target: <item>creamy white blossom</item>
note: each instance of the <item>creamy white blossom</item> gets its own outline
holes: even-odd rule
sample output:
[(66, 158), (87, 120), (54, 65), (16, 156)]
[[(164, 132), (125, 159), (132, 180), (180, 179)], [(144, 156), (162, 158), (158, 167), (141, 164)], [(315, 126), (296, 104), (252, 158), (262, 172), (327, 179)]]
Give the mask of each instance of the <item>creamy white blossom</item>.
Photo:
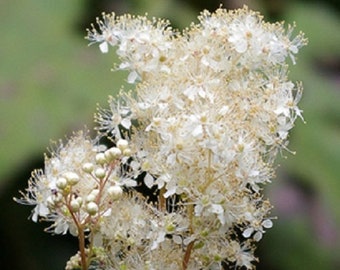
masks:
[(86, 226), (90, 216), (97, 214), (102, 215), (110, 209), (110, 197), (108, 191), (104, 190), (99, 190), (98, 187), (102, 189), (106, 186), (113, 185), (119, 185), (124, 182), (124, 177), (119, 166), (113, 167), (113, 163), (106, 161), (104, 154), (100, 151), (101, 147), (88, 137), (85, 132), (81, 131), (72, 136), (65, 145), (62, 141), (55, 144), (56, 150), (52, 151), (50, 156), (45, 155), (45, 166), (44, 170), (37, 170), (33, 172), (26, 193), (22, 193), (23, 197), (20, 199), (15, 199), (19, 202), (35, 206), (32, 212), (32, 220), (36, 222), (39, 217), (53, 223), (47, 230), (57, 234), (65, 234), (69, 230), (72, 234), (77, 235), (78, 226)]
[[(35, 206), (31, 217), (35, 222), (40, 217), (54, 223), (51, 227), (55, 233), (71, 233), (78, 236), (81, 251), (67, 263), (67, 269), (81, 265), (83, 270), (92, 262), (104, 265), (106, 269), (203, 269), (216, 270), (228, 265), (252, 270), (257, 259), (254, 254), (257, 242), (261, 240), (266, 230), (272, 227), (271, 204), (264, 196), (262, 190), (274, 177), (274, 163), (277, 153), (287, 148), (288, 136), (297, 118), (302, 118), (302, 112), (298, 106), (303, 86), (288, 79), (289, 64), (297, 62), (295, 56), (306, 41), (302, 33), (293, 36), (293, 25), (286, 30), (283, 23), (266, 23), (260, 14), (245, 8), (231, 11), (220, 8), (213, 13), (204, 10), (198, 18), (199, 22), (180, 32), (173, 30), (167, 21), (138, 16), (108, 14), (97, 20), (98, 25), (87, 32), (91, 43), (99, 43), (99, 50), (105, 53), (114, 46), (119, 57), (118, 69), (129, 71), (127, 81), (135, 85), (135, 90), (121, 91), (117, 97), (109, 97), (109, 109), (99, 108), (95, 116), (99, 133), (114, 144), (110, 149), (102, 149), (81, 133), (71, 138), (66, 145), (61, 144), (51, 157), (46, 157), (45, 169), (34, 171), (27, 192), (19, 202)], [(85, 249), (86, 235), (89, 249)]]
[[(131, 40), (131, 32), (122, 34), (117, 44), (123, 65), (137, 72), (141, 80), (134, 94), (122, 93), (119, 98), (110, 102), (112, 109), (121, 98), (130, 110), (130, 119), (139, 122), (136, 127), (131, 126), (130, 142), (136, 149), (135, 161), (141, 165), (136, 167), (138, 171), (146, 170), (145, 185), (150, 188), (155, 186), (162, 191), (165, 198), (176, 196), (184, 198), (181, 202), (186, 207), (192, 204), (191, 235), (180, 234), (183, 241), (202, 241), (197, 233), (204, 230), (202, 223), (212, 236), (218, 233), (232, 238), (235, 228), (243, 228), (243, 236), (256, 242), (271, 225), (268, 217), (271, 207), (269, 202), (262, 199), (261, 194), (262, 187), (273, 179), (273, 162), (279, 149), (285, 146), (289, 131), (293, 126), (297, 117), (302, 117), (297, 104), (301, 96), (301, 86), (288, 80), (288, 56), (295, 63), (294, 55), (306, 42), (302, 34), (292, 38), (292, 26), (285, 31), (282, 23), (271, 24), (263, 21), (262, 15), (244, 8), (236, 11), (217, 10), (214, 14), (204, 11), (199, 18), (198, 24), (171, 38), (170, 28), (164, 29), (163, 41), (166, 46), (167, 72), (153, 69), (154, 64), (149, 57), (135, 58), (140, 55), (139, 50), (145, 50), (143, 45), (137, 49), (136, 55), (128, 56), (123, 54), (122, 45)], [(246, 245), (234, 245), (234, 260), (225, 255), (224, 259), (232, 261), (237, 265), (252, 268), (251, 262), (255, 261), (252, 245), (247, 252), (242, 251)], [(119, 133), (120, 128), (99, 119), (100, 129), (112, 126), (108, 130), (114, 135)], [(114, 16), (106, 28), (119, 28), (121, 23), (127, 17), (120, 17), (116, 22)], [(136, 28), (154, 23), (146, 23), (145, 18), (140, 18), (139, 27), (135, 17), (132, 22)], [(90, 40), (100, 39), (93, 30), (89, 36)], [(148, 37), (157, 35), (159, 32), (149, 28)], [(209, 238), (203, 241), (210, 247), (214, 241)], [(154, 71), (147, 76), (140, 76), (148, 70)], [(143, 61), (143, 69), (138, 65)], [(142, 42), (150, 42), (149, 38)], [(127, 46), (123, 51), (128, 52)], [(158, 37), (156, 41), (163, 40)]]

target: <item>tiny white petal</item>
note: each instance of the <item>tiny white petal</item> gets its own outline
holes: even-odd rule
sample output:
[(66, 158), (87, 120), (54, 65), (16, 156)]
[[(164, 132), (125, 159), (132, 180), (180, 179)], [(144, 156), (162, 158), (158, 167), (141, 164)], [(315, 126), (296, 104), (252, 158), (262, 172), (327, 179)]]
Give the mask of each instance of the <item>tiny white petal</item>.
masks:
[(176, 192), (176, 188), (178, 187), (175, 186), (173, 187), (168, 190), (167, 191), (164, 195), (165, 198), (169, 198), (168, 197), (175, 194)]
[(254, 240), (258, 242), (259, 241), (261, 240), (263, 235), (262, 232), (259, 231), (255, 233), (253, 239), (254, 237)]
[(153, 186), (154, 182), (154, 180), (152, 176), (148, 173), (147, 173), (144, 179), (144, 182), (147, 187), (150, 188)]
[(248, 228), (244, 231), (243, 231), (242, 235), (244, 236), (242, 237), (249, 238), (254, 231), (254, 229), (250, 227), (251, 228)]
[(128, 83), (132, 84), (135, 83), (136, 79), (137, 81), (138, 75), (136, 71), (131, 71), (133, 72), (129, 72), (131, 73), (129, 74), (127, 79)]
[(127, 118), (125, 118), (123, 119), (122, 120), (120, 124), (125, 128), (128, 129), (130, 129), (131, 125), (131, 120)]
[(262, 222), (262, 226), (265, 228), (271, 228), (273, 226), (273, 222), (269, 219), (267, 219)]
[(219, 214), (224, 212), (224, 211), (223, 207), (219, 204), (212, 204), (211, 206), (213, 214), (214, 213)]
[(182, 237), (181, 237), (178, 235), (173, 235), (172, 238), (174, 242), (174, 243), (178, 244), (182, 244)]
[(104, 53), (108, 53), (108, 44), (105, 40), (104, 42), (102, 42), (99, 46), (101, 52)]

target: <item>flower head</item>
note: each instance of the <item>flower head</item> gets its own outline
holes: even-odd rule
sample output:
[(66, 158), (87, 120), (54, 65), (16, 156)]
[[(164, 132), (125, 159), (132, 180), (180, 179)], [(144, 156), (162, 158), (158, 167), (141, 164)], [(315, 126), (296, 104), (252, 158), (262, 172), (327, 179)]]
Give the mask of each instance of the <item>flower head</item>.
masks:
[[(110, 46), (115, 47), (121, 62), (117, 68), (130, 71), (126, 81), (137, 85), (134, 91), (121, 91), (117, 98), (109, 97), (109, 109), (99, 109), (95, 117), (100, 133), (115, 144), (111, 149), (102, 149), (82, 133), (78, 133), (65, 144), (60, 144), (55, 152), (45, 160), (45, 169), (34, 171), (27, 192), (19, 202), (35, 205), (32, 217), (35, 222), (40, 216), (54, 223), (51, 227), (55, 233), (72, 232), (84, 246), (85, 230), (88, 234), (89, 247), (100, 246), (100, 253), (107, 256), (106, 269), (222, 269), (225, 263), (252, 270), (256, 258), (254, 252), (257, 243), (272, 225), (270, 213), (272, 207), (269, 201), (263, 198), (262, 189), (274, 177), (274, 161), (279, 149), (286, 148), (289, 131), (302, 111), (298, 108), (302, 87), (288, 79), (288, 57), (295, 65), (295, 55), (306, 42), (302, 33), (292, 38), (293, 26), (285, 30), (283, 23), (266, 23), (260, 14), (245, 7), (231, 12), (221, 8), (212, 13), (205, 11), (200, 14), (198, 24), (193, 24), (181, 33), (172, 29), (167, 21), (138, 16), (108, 14), (97, 20), (99, 30), (88, 30), (88, 39), (93, 43), (99, 43), (100, 51), (107, 53)], [(88, 254), (84, 247), (67, 265), (80, 264), (86, 269)], [(142, 189), (145, 196), (137, 194)]]
[[(221, 256), (249, 269), (254, 259), (249, 243), (259, 241), (267, 228), (272, 226), (268, 217), (271, 208), (270, 203), (262, 199), (261, 190), (273, 178), (273, 162), (278, 150), (285, 145), (289, 132), (297, 117), (301, 117), (301, 111), (297, 106), (302, 87), (288, 80), (286, 58), (290, 57), (295, 65), (294, 55), (306, 42), (302, 34), (292, 38), (292, 27), (285, 31), (282, 23), (272, 24), (265, 22), (260, 14), (244, 8), (234, 11), (219, 9), (213, 13), (204, 11), (199, 18), (199, 23), (181, 33), (171, 34), (171, 30), (166, 24), (156, 27), (144, 17), (127, 17), (111, 20), (105, 29), (114, 28), (122, 33), (116, 44), (123, 66), (136, 71), (141, 81), (137, 86), (135, 93), (121, 93), (117, 99), (109, 101), (113, 109), (122, 99), (129, 110), (129, 121), (136, 121), (138, 125), (129, 129), (130, 141), (136, 150), (134, 161), (136, 170), (146, 172), (145, 185), (150, 188), (157, 187), (164, 198), (181, 197), (183, 206), (191, 209), (191, 234), (179, 233), (182, 241), (200, 243), (212, 249), (219, 234), (229, 240), (233, 250), (215, 246), (216, 250), (222, 249), (228, 253)], [(238, 244), (234, 240), (236, 228), (243, 228), (243, 235), (248, 242)], [(167, 69), (156, 68), (154, 56), (164, 55)], [(107, 126), (113, 135), (120, 130), (112, 123), (99, 120), (101, 127)], [(195, 250), (196, 258), (202, 256), (207, 251), (203, 248)], [(121, 31), (121, 20), (129, 20), (127, 30)], [(132, 30), (142, 27), (142, 37)], [(111, 115), (114, 120), (116, 112), (112, 111)], [(151, 52), (156, 45), (157, 53)], [(96, 38), (90, 35), (91, 41)], [(206, 236), (202, 239), (203, 230)]]
[[(106, 157), (104, 153), (112, 151), (111, 149), (104, 151), (103, 146), (97, 145), (82, 130), (72, 136), (65, 145), (61, 140), (56, 146), (56, 150), (51, 153), (51, 156), (45, 156), (45, 166), (44, 170), (37, 170), (33, 172), (26, 193), (22, 193), (23, 197), (20, 199), (16, 199), (18, 202), (35, 206), (32, 213), (32, 220), (37, 221), (39, 217), (44, 219), (53, 223), (49, 228), (50, 231), (59, 234), (65, 234), (68, 230), (73, 234), (77, 235), (77, 231), (80, 225), (84, 225), (92, 217), (110, 214), (110, 202), (118, 196), (117, 191), (120, 185), (125, 185), (124, 178), (121, 172), (120, 163), (120, 156), (116, 156), (114, 159)], [(116, 190), (114, 196), (109, 192), (110, 188)], [(104, 189), (105, 186), (108, 190)]]

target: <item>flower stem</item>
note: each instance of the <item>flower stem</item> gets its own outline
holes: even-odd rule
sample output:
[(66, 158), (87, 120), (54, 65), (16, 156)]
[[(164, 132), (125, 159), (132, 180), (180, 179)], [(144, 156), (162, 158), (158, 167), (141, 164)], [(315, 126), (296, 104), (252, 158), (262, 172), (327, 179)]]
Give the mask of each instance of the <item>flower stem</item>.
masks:
[(190, 242), (186, 249), (183, 259), (182, 264), (182, 270), (186, 270), (188, 266), (188, 264), (190, 257), (192, 249), (194, 245), (194, 241), (193, 241), (191, 242)]
[(82, 270), (87, 270), (87, 262), (85, 248), (85, 235), (83, 230), (81, 229), (83, 228), (78, 228), (78, 234), (79, 248), (81, 259), (81, 266)]
[(71, 208), (69, 202), (67, 202), (67, 206), (71, 214), (71, 216), (77, 228), (78, 232), (78, 239), (79, 249), (81, 260), (81, 269), (83, 270), (87, 270), (88, 267), (87, 262), (85, 247), (85, 235), (83, 227), (78, 217), (73, 213)]
[(159, 207), (158, 207), (160, 211), (165, 212), (166, 212), (166, 201), (164, 197), (165, 189), (164, 187), (160, 189), (159, 196)]
[[(182, 270), (186, 270), (188, 266), (189, 261), (191, 254), (192, 249), (195, 241), (193, 239), (188, 245), (185, 252), (182, 263)], [(189, 229), (189, 233), (192, 235), (194, 231), (193, 228), (193, 217), (194, 209), (193, 204), (188, 204), (187, 209), (188, 217), (190, 222)]]

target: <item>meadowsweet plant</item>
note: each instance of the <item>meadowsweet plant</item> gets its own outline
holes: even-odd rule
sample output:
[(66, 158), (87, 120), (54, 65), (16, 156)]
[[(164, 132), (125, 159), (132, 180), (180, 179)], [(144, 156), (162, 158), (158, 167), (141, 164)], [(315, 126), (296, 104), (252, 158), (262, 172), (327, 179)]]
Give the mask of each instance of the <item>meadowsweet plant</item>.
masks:
[[(173, 30), (167, 20), (149, 19), (145, 16), (105, 14), (89, 32), (87, 38), (91, 43), (98, 43), (102, 54), (114, 48), (120, 60), (115, 69), (128, 71), (127, 81), (135, 87), (130, 91), (121, 91), (117, 97), (109, 97), (109, 108), (99, 108), (95, 116), (98, 134), (96, 138), (91, 138), (86, 130), (77, 132), (66, 142), (58, 142), (50, 155), (45, 157), (45, 168), (33, 172), (27, 188), (18, 202), (35, 206), (32, 213), (33, 222), (41, 219), (53, 223), (47, 230), (56, 234), (70, 233), (78, 238), (80, 251), (67, 262), (66, 270), (81, 269), (192, 269), (222, 269), (230, 267), (252, 269), (256, 260), (254, 250), (268, 228), (272, 227), (271, 204), (263, 195), (263, 186), (274, 178), (274, 160), (278, 153), (287, 147), (288, 134), (296, 119), (302, 116), (298, 105), (302, 90), (301, 85), (291, 82), (287, 76), (289, 63), (295, 64), (295, 56), (306, 41), (302, 33), (293, 36), (293, 26), (284, 27), (283, 23), (266, 23), (259, 14), (245, 8), (230, 11), (220, 8), (213, 13), (204, 10), (198, 18), (199, 22), (181, 32)], [(100, 142), (103, 137), (112, 143), (105, 147)]]

